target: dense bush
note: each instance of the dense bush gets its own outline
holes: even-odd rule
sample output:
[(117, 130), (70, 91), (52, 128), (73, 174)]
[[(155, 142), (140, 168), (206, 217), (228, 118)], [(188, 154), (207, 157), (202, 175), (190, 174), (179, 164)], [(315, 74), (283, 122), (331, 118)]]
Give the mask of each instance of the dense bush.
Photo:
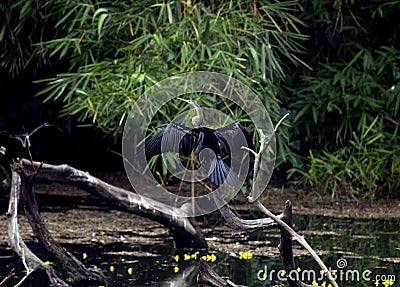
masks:
[(302, 174), (307, 181), (323, 190), (334, 194), (348, 191), (355, 196), (373, 197), (378, 191), (383, 195), (400, 189), (400, 137), (399, 130), (400, 108), (400, 52), (398, 48), (400, 43), (398, 25), (392, 26), (400, 12), (399, 1), (381, 3), (380, 1), (366, 1), (361, 5), (352, 1), (335, 1), (333, 6), (323, 5), (321, 1), (308, 1), (301, 18), (308, 24), (308, 33), (311, 37), (308, 49), (312, 51), (307, 62), (314, 70), (306, 70), (295, 75), (290, 86), (289, 107), (294, 111), (292, 141), (298, 142), (301, 147), (299, 153), (306, 159), (302, 164), (290, 170), (290, 175)]
[[(368, 0), (361, 3), (349, 0), (321, 1), (172, 1), (159, 3), (155, 1), (25, 1), (19, 0), (0, 4), (0, 10), (4, 15), (0, 21), (0, 43), (3, 47), (0, 57), (0, 66), (11, 74), (16, 74), (27, 66), (56, 64), (65, 66), (64, 72), (49, 79), (37, 79), (42, 88), (40, 95), (43, 100), (61, 102), (63, 106), (62, 115), (74, 116), (86, 125), (91, 123), (116, 137), (120, 137), (124, 121), (135, 100), (148, 88), (164, 78), (182, 72), (204, 70), (230, 74), (252, 88), (262, 100), (275, 123), (288, 110), (292, 117), (278, 133), (278, 170), (288, 172), (292, 182), (308, 183), (322, 191), (334, 194), (349, 193), (353, 196), (371, 196), (398, 191), (400, 187), (399, 119), (400, 91), (399, 51), (398, 20), (400, 1), (384, 1)], [(210, 96), (200, 99), (203, 106), (217, 106), (231, 113), (232, 118), (247, 121), (241, 109), (218, 98)], [(165, 106), (154, 124), (168, 121), (175, 111), (184, 108), (182, 103)]]

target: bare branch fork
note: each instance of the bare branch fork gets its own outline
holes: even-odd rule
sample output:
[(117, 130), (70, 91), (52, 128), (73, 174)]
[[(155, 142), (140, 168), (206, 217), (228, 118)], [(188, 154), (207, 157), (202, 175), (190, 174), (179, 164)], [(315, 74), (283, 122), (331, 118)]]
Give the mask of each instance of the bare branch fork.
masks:
[[(258, 130), (260, 139), (260, 148), (258, 153), (246, 147), (241, 147), (255, 155), (255, 160), (253, 178), (253, 185), (247, 200), (260, 210), (264, 214), (269, 218), (264, 218), (252, 220), (245, 220), (235, 215), (227, 205), (218, 198), (213, 198), (215, 199), (221, 213), (232, 229), (232, 234), (246, 233), (261, 229), (263, 230), (268, 228), (279, 227), (281, 232), (281, 237), (279, 247), (281, 258), (286, 274), (288, 283), (290, 287), (311, 287), (311, 285), (306, 284), (296, 279), (290, 277), (291, 271), (296, 271), (293, 253), (292, 241), (294, 240), (300, 243), (312, 256), (326, 274), (328, 278), (331, 282), (333, 287), (338, 287), (330, 272), (316, 253), (310, 246), (303, 237), (296, 233), (292, 228), (292, 205), (290, 201), (286, 201), (284, 210), (280, 215), (275, 215), (270, 211), (258, 200), (258, 196), (255, 196), (255, 186), (258, 175), (261, 158), (264, 151), (266, 150), (279, 126), (288, 115), (287, 113), (277, 124), (272, 135), (268, 139), (265, 135), (262, 130)], [(223, 279), (208, 266), (206, 262), (201, 262), (199, 273), (199, 281), (203, 281), (218, 287), (237, 286)]]
[[(253, 197), (254, 195), (255, 185), (258, 174), (260, 162), (263, 153), (268, 146), (271, 140), (273, 135), (271, 135), (268, 139), (260, 128), (259, 130), (260, 142), (260, 149), (258, 153), (249, 149), (246, 147), (241, 147), (253, 153), (255, 157), (254, 172), (253, 184), (251, 192), (248, 198), (249, 202), (255, 206), (262, 212), (277, 223), (278, 225), (290, 234), (292, 240), (296, 241), (306, 249), (316, 261), (321, 268), (325, 273), (330, 281), (333, 287), (338, 287), (338, 286), (330, 271), (329, 270), (317, 254), (311, 247), (303, 237), (297, 233), (283, 220), (282, 215), (278, 216), (274, 214), (263, 205), (258, 199)], [(279, 121), (274, 129), (274, 134), (280, 125), (283, 121), (289, 114), (285, 114)], [(287, 204), (291, 204), (287, 200)]]

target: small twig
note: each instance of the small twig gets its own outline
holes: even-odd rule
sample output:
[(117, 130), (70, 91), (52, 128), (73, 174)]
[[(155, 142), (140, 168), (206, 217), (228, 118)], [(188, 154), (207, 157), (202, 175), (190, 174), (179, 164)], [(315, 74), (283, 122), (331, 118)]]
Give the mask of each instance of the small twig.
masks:
[(26, 270), (26, 274), (25, 275), (14, 287), (16, 287), (21, 286), (21, 285), (29, 276), (33, 271), (34, 273), (34, 270)]
[[(54, 125), (52, 125), (48, 123), (45, 123), (28, 132), (26, 132), (19, 134), (14, 134), (7, 131), (5, 131), (1, 132), (7, 136), (7, 137), (16, 139), (21, 143), (22, 147), (26, 149), (27, 153), (32, 164), (32, 169), (33, 167), (33, 160), (30, 148), (31, 144), (30, 137), (36, 133), (41, 129), (44, 127), (50, 127)], [(62, 129), (56, 128), (60, 130)]]
[(15, 275), (15, 269), (12, 269), (8, 275), (0, 282), (0, 286), (3, 286), (11, 277)]

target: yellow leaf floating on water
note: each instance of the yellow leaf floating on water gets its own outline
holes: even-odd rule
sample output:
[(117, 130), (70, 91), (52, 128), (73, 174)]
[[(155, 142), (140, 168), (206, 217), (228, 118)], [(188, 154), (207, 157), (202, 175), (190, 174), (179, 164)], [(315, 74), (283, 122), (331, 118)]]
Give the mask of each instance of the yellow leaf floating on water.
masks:
[(115, 271), (115, 268), (112, 264), (109, 269), (112, 273), (113, 272)]
[(248, 260), (252, 259), (252, 255), (253, 257), (252, 253), (248, 252), (239, 252), (239, 258), (241, 259)]
[(386, 280), (382, 283), (384, 287), (385, 285), (385, 287), (392, 286), (393, 285), (395, 281), (391, 279), (390, 280), (388, 279)]
[(209, 261), (213, 262), (216, 261), (216, 255), (214, 254), (208, 254), (201, 257), (204, 261)]
[(129, 267), (127, 271), (129, 275), (132, 275), (133, 271), (133, 269), (131, 266), (130, 269)]
[(178, 273), (179, 271), (179, 267), (178, 266), (174, 266), (174, 273)]
[(88, 257), (87, 253), (83, 253), (82, 258), (85, 259)]

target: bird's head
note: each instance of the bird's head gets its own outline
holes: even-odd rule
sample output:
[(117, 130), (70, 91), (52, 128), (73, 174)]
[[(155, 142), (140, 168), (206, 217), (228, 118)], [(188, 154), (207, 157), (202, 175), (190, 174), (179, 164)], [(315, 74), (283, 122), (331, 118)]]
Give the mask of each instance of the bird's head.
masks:
[(184, 99), (179, 97), (178, 99), (187, 103), (191, 105), (196, 108), (200, 108), (200, 107), (195, 101), (190, 99), (191, 100)]
[(195, 107), (197, 115), (196, 116), (192, 118), (192, 126), (196, 128), (202, 126), (203, 124), (204, 119), (202, 110), (200, 106), (193, 100), (187, 100), (182, 98), (178, 98), (178, 99), (183, 101), (186, 102), (194, 107)]

